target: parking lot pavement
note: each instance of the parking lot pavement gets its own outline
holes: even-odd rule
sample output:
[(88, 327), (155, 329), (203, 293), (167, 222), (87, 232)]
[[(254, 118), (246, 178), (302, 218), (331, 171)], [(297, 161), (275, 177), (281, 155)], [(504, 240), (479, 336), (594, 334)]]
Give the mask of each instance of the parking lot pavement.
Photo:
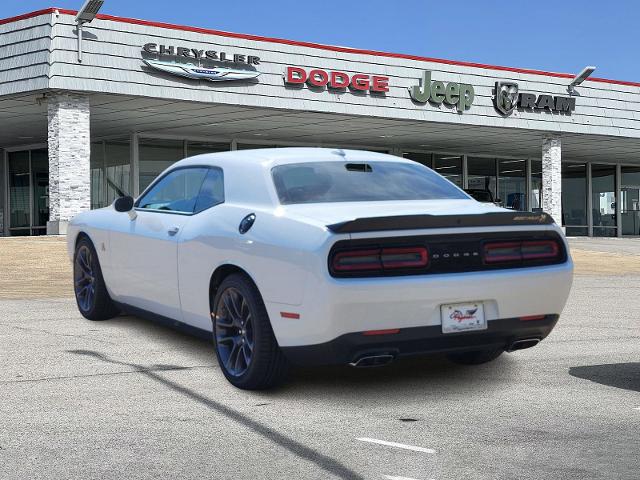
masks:
[(72, 299), (0, 300), (0, 479), (144, 479), (148, 478), (283, 479), (596, 479), (637, 480), (640, 469), (640, 301), (636, 291), (640, 276), (609, 276), (581, 275), (576, 278), (568, 306), (555, 331), (536, 348), (502, 356), (493, 363), (476, 367), (455, 366), (438, 357), (409, 360), (378, 369), (325, 368), (297, 370), (286, 386), (271, 392), (244, 392), (230, 386), (219, 371), (209, 343), (130, 316), (103, 322), (90, 322), (80, 318)]

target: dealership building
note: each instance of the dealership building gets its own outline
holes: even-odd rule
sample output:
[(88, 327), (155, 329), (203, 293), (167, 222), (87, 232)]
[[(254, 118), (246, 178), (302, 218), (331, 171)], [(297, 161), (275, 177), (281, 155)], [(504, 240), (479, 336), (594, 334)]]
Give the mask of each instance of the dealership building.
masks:
[(489, 191), (508, 208), (547, 212), (564, 225), (568, 235), (611, 236), (640, 236), (640, 83), (531, 70), (372, 51), (234, 33), (84, 12), (78, 20), (76, 11), (49, 8), (0, 21), (0, 236), (64, 234), (68, 220), (80, 211), (107, 206), (119, 195), (138, 195), (162, 170), (183, 157), (209, 152), (283, 146), (315, 146), (364, 149), (386, 152), (425, 164), (463, 188)]

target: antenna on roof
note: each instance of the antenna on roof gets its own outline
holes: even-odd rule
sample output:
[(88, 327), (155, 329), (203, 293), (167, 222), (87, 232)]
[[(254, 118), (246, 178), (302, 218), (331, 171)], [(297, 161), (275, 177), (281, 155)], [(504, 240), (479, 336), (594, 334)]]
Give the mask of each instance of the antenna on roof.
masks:
[(334, 150), (330, 153), (344, 157), (346, 156), (346, 153), (341, 149), (336, 149), (338, 150)]

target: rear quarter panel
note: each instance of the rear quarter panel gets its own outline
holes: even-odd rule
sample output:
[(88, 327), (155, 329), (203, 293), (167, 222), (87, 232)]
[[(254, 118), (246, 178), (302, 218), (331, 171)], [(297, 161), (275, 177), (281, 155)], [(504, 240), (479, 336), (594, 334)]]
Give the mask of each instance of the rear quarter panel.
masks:
[[(265, 302), (287, 305), (299, 305), (304, 301), (305, 287), (312, 277), (314, 284), (321, 280), (321, 276), (326, 264), (326, 254), (337, 237), (323, 228), (279, 215), (272, 209), (263, 209), (227, 204), (222, 204), (192, 217), (180, 237), (178, 255), (179, 282), (182, 308), (185, 322), (202, 329), (211, 330), (209, 284), (215, 269), (223, 265), (234, 265), (247, 272), (257, 286)], [(252, 228), (244, 235), (239, 233), (238, 228), (241, 220), (250, 213), (255, 213), (256, 220)], [(272, 324), (278, 319), (271, 318)]]

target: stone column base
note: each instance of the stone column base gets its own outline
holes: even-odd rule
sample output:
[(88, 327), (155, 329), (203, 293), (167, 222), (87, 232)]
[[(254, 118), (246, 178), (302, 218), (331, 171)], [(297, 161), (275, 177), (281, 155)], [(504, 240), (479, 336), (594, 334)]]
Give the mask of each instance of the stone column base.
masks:
[(47, 235), (66, 235), (68, 225), (68, 221), (48, 221), (46, 227), (46, 231)]

